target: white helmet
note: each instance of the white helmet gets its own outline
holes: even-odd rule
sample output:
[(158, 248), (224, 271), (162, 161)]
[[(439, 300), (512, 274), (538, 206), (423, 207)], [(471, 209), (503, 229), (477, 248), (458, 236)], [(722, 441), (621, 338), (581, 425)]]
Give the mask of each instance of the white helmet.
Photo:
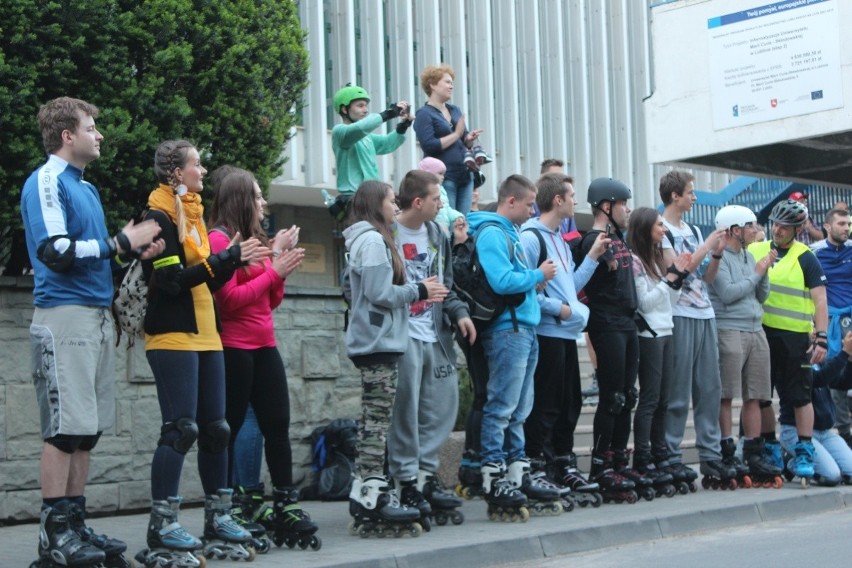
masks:
[(744, 227), (747, 223), (756, 223), (757, 219), (755, 215), (749, 208), (738, 205), (729, 205), (720, 209), (717, 213), (715, 219), (715, 223), (716, 229), (728, 229), (734, 226)]

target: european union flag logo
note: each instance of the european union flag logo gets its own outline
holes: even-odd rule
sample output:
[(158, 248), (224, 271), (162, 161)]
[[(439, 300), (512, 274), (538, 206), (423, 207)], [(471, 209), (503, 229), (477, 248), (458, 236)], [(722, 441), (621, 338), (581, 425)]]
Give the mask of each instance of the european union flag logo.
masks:
[(817, 91), (812, 91), (811, 94), (811, 99), (813, 100), (822, 99), (823, 97), (823, 93), (822, 89)]
[(739, 115), (738, 105), (733, 105), (732, 109), (732, 113), (734, 117), (738, 117)]

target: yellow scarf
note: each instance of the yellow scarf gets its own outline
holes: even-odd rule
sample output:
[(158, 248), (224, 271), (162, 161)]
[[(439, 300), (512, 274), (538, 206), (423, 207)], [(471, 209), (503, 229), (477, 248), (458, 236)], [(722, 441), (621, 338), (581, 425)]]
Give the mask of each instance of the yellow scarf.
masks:
[[(203, 207), (200, 194), (193, 192), (188, 192), (180, 198), (185, 219), (185, 232), (188, 236), (183, 244), (188, 246), (195, 251), (199, 259), (206, 259), (210, 254), (210, 247), (206, 229), (203, 219)], [(165, 212), (177, 227), (179, 225), (176, 208), (175, 192), (173, 188), (165, 184), (161, 184), (149, 194), (148, 207)], [(200, 247), (191, 233), (194, 226), (201, 243)]]

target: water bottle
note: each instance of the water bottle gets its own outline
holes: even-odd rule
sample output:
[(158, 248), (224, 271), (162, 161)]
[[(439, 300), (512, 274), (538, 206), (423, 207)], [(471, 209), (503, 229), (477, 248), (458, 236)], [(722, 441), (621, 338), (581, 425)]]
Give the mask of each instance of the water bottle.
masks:
[(323, 189), (321, 191), (325, 206), (329, 208), (335, 203), (335, 198), (330, 195), (327, 190)]

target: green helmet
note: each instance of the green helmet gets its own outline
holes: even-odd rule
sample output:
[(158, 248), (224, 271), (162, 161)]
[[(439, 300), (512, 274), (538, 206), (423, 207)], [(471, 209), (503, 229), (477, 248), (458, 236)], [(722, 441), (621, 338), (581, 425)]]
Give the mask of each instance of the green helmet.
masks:
[(339, 113), (342, 106), (348, 106), (355, 100), (364, 99), (369, 101), (370, 97), (367, 91), (361, 87), (349, 83), (336, 92), (333, 98), (334, 112)]

